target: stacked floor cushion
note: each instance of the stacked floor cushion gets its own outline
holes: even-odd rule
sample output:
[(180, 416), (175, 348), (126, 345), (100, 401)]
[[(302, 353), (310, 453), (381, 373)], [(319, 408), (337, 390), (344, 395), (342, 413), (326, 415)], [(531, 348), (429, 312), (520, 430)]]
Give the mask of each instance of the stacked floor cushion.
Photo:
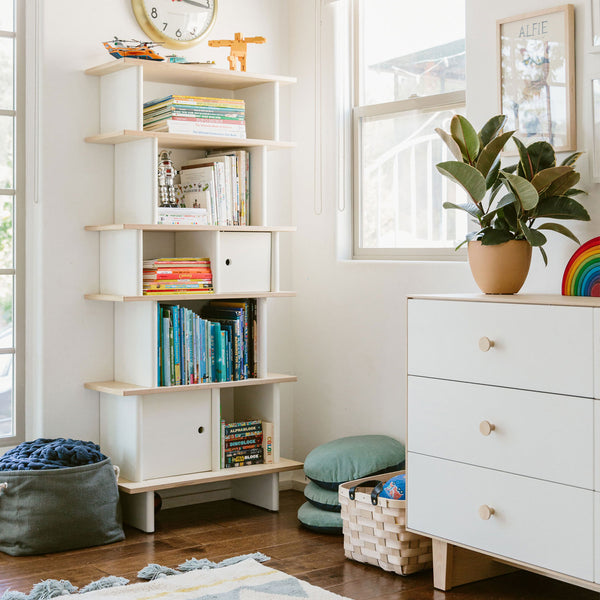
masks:
[(306, 527), (317, 532), (342, 534), (341, 508), (338, 497), (338, 486), (349, 481), (386, 472), (404, 469), (405, 451), (404, 445), (391, 437), (382, 435), (367, 435), (341, 438), (322, 445), (312, 450), (305, 459), (304, 470), (306, 475), (311, 481), (305, 488), (306, 503), (301, 506), (298, 512), (298, 519)]
[(116, 475), (110, 459), (103, 455), (96, 444), (60, 438), (56, 440), (42, 439), (24, 443), (0, 457), (0, 551), (15, 556), (49, 553), (109, 543), (124, 539), (121, 519)]

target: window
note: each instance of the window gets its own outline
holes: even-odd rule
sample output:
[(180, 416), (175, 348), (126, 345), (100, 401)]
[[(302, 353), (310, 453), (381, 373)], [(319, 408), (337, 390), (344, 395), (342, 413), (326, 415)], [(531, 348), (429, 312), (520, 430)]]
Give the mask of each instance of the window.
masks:
[(22, 338), (20, 328), (16, 325), (22, 320), (21, 291), (21, 253), (22, 241), (16, 230), (22, 219), (21, 209), (18, 204), (22, 202), (22, 191), (16, 171), (22, 166), (17, 164), (17, 144), (20, 151), (21, 113), (16, 99), (21, 96), (17, 87), (21, 85), (21, 77), (17, 78), (17, 66), (23, 54), (17, 41), (16, 14), (18, 0), (0, 0), (0, 446), (15, 441), (23, 429), (23, 399), (16, 396), (15, 373), (21, 370)]
[(454, 114), (463, 112), (465, 104), (465, 0), (423, 0), (417, 3), (401, 2), (394, 0), (355, 0), (354, 129), (354, 257), (359, 258), (415, 258), (448, 259), (458, 258), (454, 249), (467, 232), (467, 219), (457, 211), (442, 210), (444, 201), (458, 202), (462, 191), (439, 175), (435, 167), (436, 163), (449, 159), (446, 148), (434, 131), (439, 127), (448, 130), (450, 120)]

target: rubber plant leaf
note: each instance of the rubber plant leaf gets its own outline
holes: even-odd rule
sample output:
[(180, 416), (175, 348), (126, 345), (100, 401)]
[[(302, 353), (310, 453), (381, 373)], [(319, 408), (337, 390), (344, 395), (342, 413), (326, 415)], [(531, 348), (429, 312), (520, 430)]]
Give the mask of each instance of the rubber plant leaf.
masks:
[(539, 199), (538, 192), (532, 184), (524, 178), (519, 176), (501, 171), (501, 173), (506, 180), (510, 188), (518, 200), (523, 210), (532, 210), (537, 204)]
[(546, 190), (551, 184), (561, 177), (574, 171), (571, 166), (558, 166), (556, 167), (552, 167), (538, 172), (533, 178), (531, 182), (538, 192), (540, 194)]
[(455, 209), (462, 210), (468, 213), (472, 216), (479, 220), (483, 217), (483, 212), (477, 205), (472, 202), (467, 202), (458, 204), (450, 202), (443, 202), (443, 208), (448, 209)]
[(517, 199), (515, 195), (511, 193), (504, 195), (500, 200), (497, 205), (495, 209), (486, 213), (480, 220), (482, 224), (489, 225), (498, 212), (502, 210), (506, 206), (516, 203)]
[(540, 246), (544, 245), (547, 241), (545, 235), (537, 230), (529, 228), (525, 223), (521, 222), (521, 226), (526, 239), (533, 247)]
[(508, 118), (504, 115), (498, 115), (489, 119), (482, 128), (479, 134), (482, 146), (485, 147), (495, 138), (505, 125)]
[(561, 224), (555, 223), (544, 223), (537, 228), (540, 230), (549, 230), (557, 232), (567, 237), (572, 240), (578, 244), (580, 244), (579, 240), (568, 228)]
[(458, 144), (450, 134), (440, 128), (436, 128), (435, 131), (446, 144), (451, 152), (457, 160), (461, 162), (463, 161), (463, 157), (461, 149)]
[(482, 174), (475, 168), (467, 164), (453, 161), (448, 161), (435, 165), (439, 172), (461, 186), (471, 197), (477, 203), (481, 202), (486, 192), (486, 181)]
[(579, 158), (583, 153), (584, 152), (576, 152), (566, 157), (561, 164), (563, 166), (572, 166)]
[(517, 137), (513, 137), (514, 142), (516, 145), (519, 153), (520, 159), (518, 166), (518, 174), (527, 179), (527, 180), (531, 180), (533, 176), (533, 171), (530, 157), (525, 146)]
[(481, 172), (484, 177), (486, 177), (496, 162), (500, 153), (509, 139), (515, 132), (510, 130), (495, 138), (487, 145), (483, 148), (478, 158), (476, 167)]
[(452, 136), (459, 146), (465, 159), (471, 164), (475, 162), (479, 154), (480, 148), (480, 141), (479, 136), (473, 127), (467, 119), (461, 115), (455, 115), (451, 121), (451, 132)]
[(573, 188), (568, 190), (563, 194), (568, 196), (585, 195), (589, 195), (587, 194), (589, 193), (584, 190), (575, 188)]
[(590, 216), (586, 209), (578, 202), (571, 197), (562, 195), (546, 198), (537, 206), (534, 212), (535, 218), (541, 218), (568, 219), (586, 221), (590, 221)]
[(545, 266), (549, 265), (548, 264), (548, 259), (547, 254), (541, 245), (538, 248), (542, 256)]
[(483, 234), (481, 238), (482, 245), (488, 246), (501, 244), (511, 240), (513, 237), (508, 230), (503, 230), (497, 229), (490, 227), (483, 229)]
[(486, 177), (486, 187), (488, 190), (494, 188), (497, 184), (502, 185), (498, 181), (498, 176), (501, 166), (501, 162), (499, 157), (494, 164), (490, 169)]
[(549, 187), (545, 191), (546, 196), (560, 196), (565, 195), (565, 193), (579, 182), (580, 178), (580, 174), (569, 167), (562, 167), (570, 170), (566, 173), (555, 179)]
[(556, 166), (556, 156), (552, 145), (544, 141), (539, 141), (533, 143), (527, 147), (527, 151), (530, 158), (534, 175), (542, 170)]

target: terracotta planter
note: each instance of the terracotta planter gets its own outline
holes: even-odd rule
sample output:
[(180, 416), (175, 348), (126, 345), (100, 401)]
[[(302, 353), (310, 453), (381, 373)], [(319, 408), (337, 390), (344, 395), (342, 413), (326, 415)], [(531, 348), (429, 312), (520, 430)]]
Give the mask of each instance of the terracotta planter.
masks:
[(485, 246), (479, 241), (468, 242), (468, 256), (470, 268), (476, 283), (484, 294), (514, 294), (520, 290), (526, 279), (530, 265), (532, 253), (532, 246), (525, 240), (512, 240), (501, 244), (490, 246)]

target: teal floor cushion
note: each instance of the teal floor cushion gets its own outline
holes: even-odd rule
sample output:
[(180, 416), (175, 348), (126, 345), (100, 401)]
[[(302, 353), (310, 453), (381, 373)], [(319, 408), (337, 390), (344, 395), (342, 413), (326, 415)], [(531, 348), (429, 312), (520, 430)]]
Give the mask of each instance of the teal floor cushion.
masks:
[(312, 531), (319, 533), (342, 535), (343, 522), (340, 513), (323, 510), (319, 509), (309, 502), (305, 502), (298, 510), (298, 518), (302, 525)]
[(341, 438), (324, 444), (312, 450), (305, 459), (304, 470), (307, 477), (323, 488), (336, 491), (339, 485), (348, 481), (380, 473), (404, 469), (405, 449), (402, 443), (388, 436), (382, 435), (365, 435)]
[(311, 481), (305, 488), (304, 494), (308, 501), (314, 506), (322, 510), (334, 512), (340, 512), (341, 508), (337, 491), (329, 490), (323, 488)]

